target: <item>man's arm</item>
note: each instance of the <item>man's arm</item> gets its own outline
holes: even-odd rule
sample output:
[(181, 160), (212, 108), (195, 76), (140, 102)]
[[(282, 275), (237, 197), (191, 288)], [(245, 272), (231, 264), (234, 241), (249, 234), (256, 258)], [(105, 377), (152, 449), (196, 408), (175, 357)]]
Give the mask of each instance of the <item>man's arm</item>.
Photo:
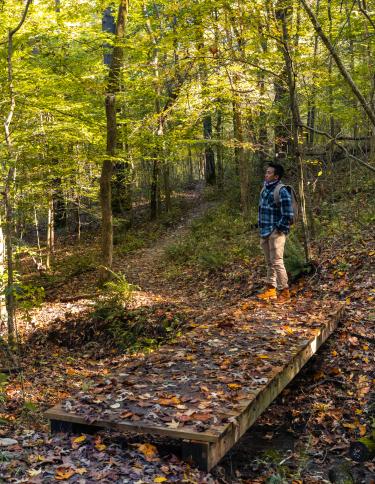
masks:
[(293, 210), (292, 201), (292, 197), (287, 188), (282, 186), (279, 193), (280, 197), (280, 203), (281, 217), (276, 226), (277, 230), (286, 234), (290, 231), (290, 223), (294, 215)]

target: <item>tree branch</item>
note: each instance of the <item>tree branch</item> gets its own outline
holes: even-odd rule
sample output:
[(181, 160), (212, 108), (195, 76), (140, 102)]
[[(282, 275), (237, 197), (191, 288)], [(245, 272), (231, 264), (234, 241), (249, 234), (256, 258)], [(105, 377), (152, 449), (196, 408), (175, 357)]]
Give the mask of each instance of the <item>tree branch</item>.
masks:
[(367, 101), (366, 99), (353, 80), (350, 74), (344, 65), (341, 59), (332, 43), (329, 39), (325, 34), (316, 16), (309, 5), (308, 6), (307, 0), (300, 0), (303, 6), (303, 7), (311, 21), (318, 35), (321, 39), (330, 53), (343, 77), (362, 106), (363, 110), (365, 111), (373, 126), (375, 126), (375, 112)]
[(331, 140), (334, 145), (335, 145), (342, 150), (343, 150), (347, 157), (352, 159), (372, 171), (375, 172), (375, 167), (371, 165), (357, 157), (351, 154), (346, 148), (336, 141), (337, 138), (332, 137), (330, 134), (324, 131), (318, 130), (309, 126), (302, 124), (301, 123), (301, 127), (313, 132), (324, 136)]

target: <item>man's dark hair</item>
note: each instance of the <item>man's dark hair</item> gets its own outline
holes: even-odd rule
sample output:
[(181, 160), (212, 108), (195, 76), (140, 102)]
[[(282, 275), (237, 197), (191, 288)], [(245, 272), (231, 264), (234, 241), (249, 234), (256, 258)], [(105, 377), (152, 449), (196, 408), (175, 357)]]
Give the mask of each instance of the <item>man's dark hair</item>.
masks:
[(279, 164), (275, 163), (269, 163), (268, 166), (274, 169), (274, 174), (279, 177), (280, 180), (283, 176), (285, 171), (284, 170), (283, 166)]

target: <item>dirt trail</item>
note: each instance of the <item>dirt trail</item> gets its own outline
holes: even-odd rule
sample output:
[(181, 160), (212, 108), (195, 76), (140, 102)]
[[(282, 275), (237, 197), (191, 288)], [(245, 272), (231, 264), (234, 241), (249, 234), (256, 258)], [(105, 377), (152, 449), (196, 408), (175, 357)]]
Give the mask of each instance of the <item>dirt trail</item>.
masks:
[(134, 294), (133, 302), (134, 306), (149, 305), (162, 302), (183, 305), (195, 306), (201, 299), (198, 292), (186, 285), (186, 281), (182, 283), (167, 279), (164, 271), (166, 264), (164, 260), (165, 250), (169, 245), (177, 243), (182, 240), (188, 234), (193, 222), (203, 216), (208, 210), (217, 204), (211, 201), (207, 202), (202, 199), (201, 188), (196, 191), (196, 204), (192, 210), (187, 213), (185, 217), (181, 219), (180, 224), (155, 242), (151, 246), (138, 250), (127, 258), (119, 259), (114, 260), (114, 271), (124, 273), (129, 282), (135, 285), (139, 288)]

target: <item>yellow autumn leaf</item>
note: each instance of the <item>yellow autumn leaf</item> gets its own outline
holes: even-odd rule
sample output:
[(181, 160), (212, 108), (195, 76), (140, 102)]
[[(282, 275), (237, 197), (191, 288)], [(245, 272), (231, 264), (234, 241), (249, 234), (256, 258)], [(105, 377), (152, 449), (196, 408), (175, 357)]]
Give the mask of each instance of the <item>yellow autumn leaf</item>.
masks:
[(74, 471), (78, 474), (82, 475), (86, 473), (87, 473), (87, 469), (85, 468), (78, 468)]
[(241, 385), (234, 383), (229, 383), (227, 386), (232, 390), (240, 389), (241, 387)]
[(39, 475), (40, 473), (41, 475), (42, 469), (29, 469), (28, 471), (28, 475), (31, 477), (35, 477)]
[(363, 345), (362, 349), (365, 351), (367, 351), (369, 348), (369, 346), (367, 345)]
[(160, 483), (167, 482), (167, 478), (166, 478), (162, 476), (158, 476), (154, 478), (154, 482), (156, 483)]
[(86, 440), (86, 436), (84, 435), (79, 436), (81, 437), (77, 437), (73, 439), (73, 443), (78, 444), (84, 442)]
[(146, 457), (153, 457), (157, 455), (157, 449), (154, 445), (146, 443), (147, 444), (136, 444), (136, 448), (137, 447), (139, 452), (143, 453)]
[(100, 443), (96, 443), (95, 446), (96, 449), (101, 452), (105, 450), (107, 446), (104, 444)]
[(366, 435), (366, 425), (359, 425), (358, 427), (360, 432), (360, 436), (363, 437)]
[(269, 359), (269, 356), (264, 354), (259, 355), (257, 357), (261, 359)]
[(335, 357), (339, 354), (334, 350), (331, 352), (331, 354), (334, 358)]
[(357, 428), (355, 424), (347, 423), (343, 423), (343, 427), (348, 428), (355, 430)]

